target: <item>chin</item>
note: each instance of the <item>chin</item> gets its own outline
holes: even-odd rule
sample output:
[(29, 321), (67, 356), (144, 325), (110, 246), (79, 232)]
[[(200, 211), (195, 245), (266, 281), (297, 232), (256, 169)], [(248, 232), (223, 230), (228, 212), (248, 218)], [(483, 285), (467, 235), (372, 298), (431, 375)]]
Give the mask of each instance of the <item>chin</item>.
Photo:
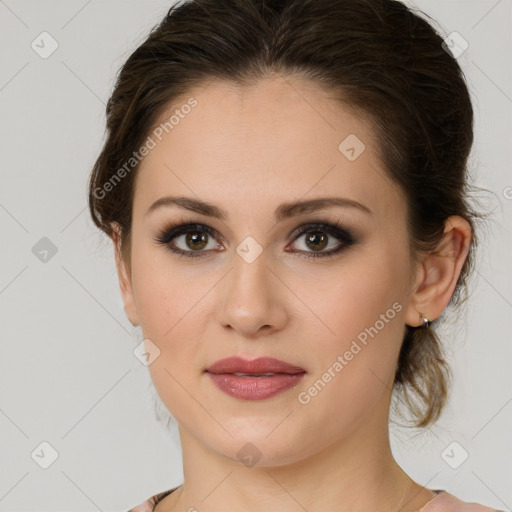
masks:
[(309, 450), (305, 450), (304, 445), (308, 444), (304, 437), (304, 433), (292, 433), (288, 427), (279, 432), (279, 426), (276, 430), (276, 422), (271, 422), (273, 426), (269, 428), (268, 419), (259, 424), (238, 423), (239, 432), (233, 432), (232, 425), (226, 426), (233, 436), (226, 435), (219, 439), (204, 439), (203, 443), (222, 456), (229, 459), (238, 464), (250, 467), (256, 466), (261, 467), (273, 467), (282, 466), (300, 461), (308, 455), (307, 451), (315, 452), (312, 445)]

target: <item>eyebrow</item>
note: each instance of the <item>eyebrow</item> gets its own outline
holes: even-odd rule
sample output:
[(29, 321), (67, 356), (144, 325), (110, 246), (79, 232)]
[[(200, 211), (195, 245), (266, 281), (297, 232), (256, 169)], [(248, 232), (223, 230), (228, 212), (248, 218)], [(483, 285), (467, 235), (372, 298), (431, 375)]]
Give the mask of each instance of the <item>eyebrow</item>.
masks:
[[(296, 201), (283, 203), (276, 208), (274, 216), (276, 222), (280, 222), (286, 219), (303, 214), (310, 213), (320, 210), (335, 207), (348, 207), (357, 209), (368, 214), (372, 213), (368, 207), (354, 200), (348, 198), (332, 197), (321, 197), (313, 199)], [(152, 212), (162, 207), (177, 206), (181, 208), (224, 221), (228, 219), (229, 215), (226, 211), (211, 203), (193, 198), (182, 196), (165, 196), (153, 202), (146, 212), (146, 216)]]

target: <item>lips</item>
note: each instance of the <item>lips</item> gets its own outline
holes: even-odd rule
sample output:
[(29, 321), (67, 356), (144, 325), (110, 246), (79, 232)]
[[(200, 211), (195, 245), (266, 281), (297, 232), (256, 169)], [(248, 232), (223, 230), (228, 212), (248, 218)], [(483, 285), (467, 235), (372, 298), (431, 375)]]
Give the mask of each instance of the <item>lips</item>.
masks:
[(231, 357), (218, 361), (207, 368), (205, 372), (220, 390), (232, 397), (243, 400), (261, 400), (269, 398), (297, 385), (307, 372), (302, 368), (277, 359), (265, 357), (252, 360), (246, 360), (239, 357)]
[(217, 361), (206, 369), (207, 372), (215, 374), (243, 374), (253, 376), (268, 374), (297, 374), (306, 371), (302, 368), (277, 359), (268, 357), (263, 357), (252, 360), (248, 360), (238, 357), (230, 357)]

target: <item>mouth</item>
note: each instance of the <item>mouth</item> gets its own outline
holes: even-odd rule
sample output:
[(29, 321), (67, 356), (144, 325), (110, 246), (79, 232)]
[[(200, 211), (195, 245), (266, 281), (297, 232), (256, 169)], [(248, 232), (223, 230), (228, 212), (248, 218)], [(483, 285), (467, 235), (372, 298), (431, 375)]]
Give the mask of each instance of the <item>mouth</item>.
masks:
[(262, 376), (270, 374), (295, 374), (305, 372), (303, 368), (281, 360), (269, 357), (261, 357), (256, 359), (250, 360), (239, 357), (229, 357), (217, 361), (213, 364), (206, 368), (207, 372), (215, 374), (234, 374), (252, 376)]
[(277, 375), (280, 373), (276, 373), (270, 372), (260, 374), (254, 373), (244, 373), (236, 372), (232, 374), (237, 376), (252, 377), (260, 377)]
[(261, 400), (269, 398), (281, 393), (297, 385), (307, 372), (303, 368), (277, 359), (265, 357), (252, 360), (248, 360), (238, 357), (231, 357), (220, 360), (208, 367), (205, 371), (217, 387), (229, 396), (243, 400)]

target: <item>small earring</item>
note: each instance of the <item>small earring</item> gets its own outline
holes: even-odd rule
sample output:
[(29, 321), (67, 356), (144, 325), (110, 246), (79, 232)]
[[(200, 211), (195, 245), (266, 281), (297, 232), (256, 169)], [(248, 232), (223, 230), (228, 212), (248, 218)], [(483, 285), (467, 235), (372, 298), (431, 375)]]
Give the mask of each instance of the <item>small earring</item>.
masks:
[(420, 312), (419, 315), (420, 317), (421, 327), (428, 327), (431, 325), (431, 321)]

